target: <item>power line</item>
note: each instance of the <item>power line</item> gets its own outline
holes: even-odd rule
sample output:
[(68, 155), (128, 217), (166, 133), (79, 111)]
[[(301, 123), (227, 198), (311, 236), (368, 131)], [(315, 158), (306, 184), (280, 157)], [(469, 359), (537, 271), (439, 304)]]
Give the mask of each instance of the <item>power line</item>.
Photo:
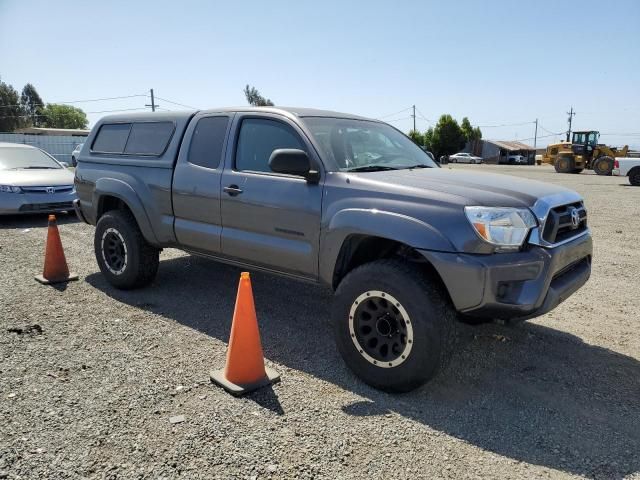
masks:
[(488, 125), (477, 125), (477, 127), (482, 128), (495, 128), (513, 126), (519, 126), (533, 124), (537, 122), (533, 121), (528, 121), (526, 122), (512, 123), (508, 124)]
[[(88, 112), (82, 112), (88, 114), (113, 113), (121, 112), (134, 111), (147, 110), (143, 106), (138, 108), (121, 109), (111, 110), (94, 111)], [(41, 114), (37, 114), (33, 115), (27, 115), (5, 116), (0, 116), (0, 118), (22, 118), (45, 117), (49, 117), (49, 115)], [(73, 115), (73, 112), (61, 112), (53, 116), (55, 117), (69, 115)]]
[(402, 117), (397, 119), (385, 120), (386, 123), (390, 123), (397, 122), (399, 121), (409, 119), (414, 117), (410, 116), (405, 116), (407, 117)]
[(419, 115), (419, 117), (426, 121), (430, 124), (434, 123), (433, 122), (433, 121), (424, 116), (420, 110), (416, 108), (416, 109)]
[[(147, 97), (147, 94), (136, 94), (132, 95), (113, 97), (109, 97), (93, 99), (67, 101), (47, 102), (54, 104), (66, 104), (85, 103), (103, 101), (123, 99), (139, 97)], [(12, 105), (0, 105), (0, 108), (4, 108), (19, 107), (24, 106), (24, 104), (14, 104)], [(32, 104), (26, 104), (33, 106), (46, 106), (46, 103), (34, 103)]]
[(378, 120), (386, 118), (397, 115), (413, 108), (414, 107), (408, 107), (406, 108), (401, 110), (393, 113), (377, 117)]
[(560, 133), (553, 132), (547, 129), (540, 124), (539, 123), (539, 127), (544, 131), (550, 134), (559, 135), (566, 133), (564, 132), (558, 132)]
[(156, 99), (164, 101), (175, 105), (184, 107), (190, 109), (198, 110), (198, 108), (184, 104), (183, 104), (170, 100), (157, 96), (155, 96)]

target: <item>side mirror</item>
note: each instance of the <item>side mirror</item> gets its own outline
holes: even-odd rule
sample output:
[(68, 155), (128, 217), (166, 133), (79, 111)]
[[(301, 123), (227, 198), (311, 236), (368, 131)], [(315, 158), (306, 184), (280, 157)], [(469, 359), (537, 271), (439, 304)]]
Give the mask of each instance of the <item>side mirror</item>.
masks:
[(313, 169), (307, 153), (302, 150), (296, 149), (275, 149), (272, 153), (269, 159), (269, 167), (274, 172), (305, 177), (310, 182), (317, 182), (319, 179), (319, 172)]

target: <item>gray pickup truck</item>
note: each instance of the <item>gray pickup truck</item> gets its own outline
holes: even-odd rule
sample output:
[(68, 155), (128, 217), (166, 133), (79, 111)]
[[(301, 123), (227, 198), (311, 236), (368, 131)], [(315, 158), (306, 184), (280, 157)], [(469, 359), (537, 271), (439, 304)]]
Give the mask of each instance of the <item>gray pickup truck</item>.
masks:
[(335, 112), (289, 108), (228, 108), (211, 110), (110, 116), (97, 122), (80, 153), (76, 173), (76, 210), (81, 220), (96, 226), (94, 245), (98, 265), (109, 282), (120, 289), (149, 285), (157, 273), (161, 248), (176, 248), (216, 260), (326, 285), (335, 291), (333, 317), (338, 348), (349, 367), (368, 384), (389, 391), (409, 391), (430, 379), (453, 350), (456, 320), (481, 321), (489, 319), (521, 320), (546, 314), (587, 282), (591, 268), (592, 242), (583, 200), (577, 193), (558, 186), (501, 175), (443, 169), (405, 135), (383, 122)]

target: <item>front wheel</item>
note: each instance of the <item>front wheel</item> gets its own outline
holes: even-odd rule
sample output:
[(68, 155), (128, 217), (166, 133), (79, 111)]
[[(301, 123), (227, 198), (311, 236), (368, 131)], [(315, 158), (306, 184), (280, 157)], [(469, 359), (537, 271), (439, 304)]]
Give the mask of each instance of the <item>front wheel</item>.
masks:
[(554, 163), (554, 167), (557, 173), (571, 173), (575, 168), (575, 160), (572, 155), (559, 155), (556, 159)]
[(95, 256), (100, 269), (103, 274), (112, 285), (121, 289), (130, 289), (142, 287), (151, 283), (155, 277), (159, 266), (159, 250), (146, 242), (132, 214), (121, 210), (111, 210), (104, 214), (97, 223), (95, 232), (94, 243)]
[(595, 160), (593, 164), (593, 168), (594, 172), (598, 175), (607, 176), (612, 175), (612, 171), (614, 166), (614, 159), (609, 156), (602, 156)]
[(455, 341), (456, 316), (444, 293), (421, 272), (416, 265), (398, 260), (379, 260), (356, 268), (343, 279), (335, 293), (333, 315), (334, 329), (338, 348), (348, 367), (366, 383), (376, 388), (391, 392), (406, 392), (414, 389), (431, 379), (449, 358)]

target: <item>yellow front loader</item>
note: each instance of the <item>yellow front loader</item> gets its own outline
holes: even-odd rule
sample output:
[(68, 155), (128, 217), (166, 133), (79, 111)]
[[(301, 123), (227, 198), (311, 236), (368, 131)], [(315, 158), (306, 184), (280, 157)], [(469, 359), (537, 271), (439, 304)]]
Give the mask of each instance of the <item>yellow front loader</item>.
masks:
[(627, 155), (629, 147), (625, 145), (622, 149), (613, 148), (603, 144), (597, 144), (600, 135), (598, 131), (577, 131), (573, 133), (571, 142), (562, 142), (548, 146), (543, 156), (542, 162), (553, 165), (558, 173), (579, 173), (585, 169), (593, 169), (597, 175), (611, 175), (616, 157), (623, 157)]

